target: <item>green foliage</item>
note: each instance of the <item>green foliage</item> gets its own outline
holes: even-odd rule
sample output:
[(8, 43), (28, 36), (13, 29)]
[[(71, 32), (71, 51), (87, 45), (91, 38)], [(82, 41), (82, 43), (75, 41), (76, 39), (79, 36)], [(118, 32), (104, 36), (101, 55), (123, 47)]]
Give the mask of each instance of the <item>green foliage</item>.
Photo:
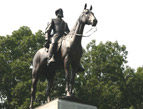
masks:
[[(34, 36), (31, 31), (29, 27), (23, 26), (18, 30), (13, 32), (11, 36), (0, 37), (0, 67), (1, 65), (0, 74), (0, 86), (1, 100), (5, 102), (3, 104), (3, 107), (11, 109), (20, 107), (23, 108), (27, 109), (30, 99), (31, 79), (31, 69), (29, 69), (29, 68), (32, 63), (32, 58), (38, 49), (42, 47), (44, 42), (43, 32), (40, 29)], [(21, 107), (23, 104), (24, 107)]]
[[(79, 78), (78, 78), (80, 82), (79, 84), (81, 88), (82, 89), (78, 91), (77, 95), (82, 97), (82, 99), (86, 99), (90, 103), (97, 106), (100, 109), (117, 109), (121, 107), (121, 94), (122, 96), (121, 87), (122, 81), (124, 78), (123, 73), (124, 69), (124, 65), (127, 61), (126, 58), (127, 53), (126, 48), (123, 44), (123, 46), (118, 46), (120, 45), (116, 42), (114, 43), (110, 42), (106, 42), (104, 45), (102, 42), (98, 45), (97, 46), (94, 40), (88, 44), (82, 59), (82, 62), (86, 70), (83, 74), (79, 74)], [(88, 99), (87, 97), (88, 95)]]
[[(93, 105), (95, 105), (100, 109), (119, 109), (123, 108), (136, 107), (141, 104), (143, 99), (142, 98), (143, 93), (142, 86), (143, 79), (141, 75), (143, 73), (135, 73), (135, 70), (125, 66), (127, 62), (127, 53), (126, 48), (124, 45), (120, 46), (117, 41), (113, 43), (109, 41), (104, 44), (102, 42), (96, 46), (96, 42), (94, 40), (88, 44), (86, 49), (82, 58), (82, 62), (84, 66), (86, 71), (83, 73), (79, 74), (77, 80), (76, 78), (77, 83), (75, 89), (76, 87), (76, 96), (78, 96), (82, 98), (82, 99), (86, 99), (87, 102)], [(138, 72), (143, 72), (142, 68), (138, 68)], [(140, 74), (139, 76), (137, 75)]]
[(125, 73), (126, 81), (125, 87), (126, 85), (126, 91), (125, 89), (126, 94), (125, 92), (127, 99), (126, 97), (126, 101), (130, 107), (131, 106), (132, 106), (136, 109), (142, 109), (143, 107), (143, 85), (142, 87), (143, 83), (143, 67), (138, 67), (137, 71), (138, 72), (134, 73), (135, 71), (132, 70), (134, 69), (128, 68), (127, 69)]
[[(81, 72), (77, 74), (75, 81), (74, 88), (74, 95), (84, 100), (90, 104), (94, 105), (98, 107), (98, 109), (121, 109), (125, 108), (136, 109), (141, 109), (143, 106), (143, 67), (138, 67), (137, 71), (125, 65), (127, 62), (127, 53), (125, 45), (119, 45), (117, 41), (113, 43), (109, 41), (105, 43), (101, 43), (96, 45), (95, 39), (87, 45), (86, 49), (83, 49), (84, 53), (81, 61), (85, 69), (85, 72)], [(28, 109), (30, 101), (31, 77), (31, 69), (29, 68), (32, 63), (32, 59), (37, 50), (43, 46), (44, 42), (43, 32), (40, 29), (37, 33), (33, 34), (29, 27), (24, 26), (17, 30), (13, 32), (12, 35), (8, 35), (4, 37), (0, 35), (0, 67), (1, 65), (0, 72), (0, 98), (1, 102), (0, 104), (0, 108), (13, 109)], [(58, 71), (54, 80), (54, 85), (53, 90), (51, 94), (52, 99), (55, 99), (57, 97), (65, 95), (65, 80), (63, 71)], [(36, 101), (34, 103), (35, 106), (38, 106), (46, 102), (45, 89), (47, 85), (47, 81), (41, 82), (43, 81), (38, 81), (36, 97)]]

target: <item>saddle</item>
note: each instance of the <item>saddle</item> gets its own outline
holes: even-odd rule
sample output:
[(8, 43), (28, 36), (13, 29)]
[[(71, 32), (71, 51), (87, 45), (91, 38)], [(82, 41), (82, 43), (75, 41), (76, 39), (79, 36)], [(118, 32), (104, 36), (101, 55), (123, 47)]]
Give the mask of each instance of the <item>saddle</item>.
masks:
[[(66, 36), (64, 35), (58, 40), (56, 48), (56, 52), (58, 52), (60, 49), (62, 45), (62, 41), (65, 40)], [(50, 41), (45, 43), (45, 49), (48, 53), (49, 47), (49, 46), (51, 43), (51, 38)]]
[(65, 40), (66, 36), (64, 35), (58, 40), (57, 44), (58, 42), (57, 47), (57, 53), (59, 51), (62, 45), (63, 40)]

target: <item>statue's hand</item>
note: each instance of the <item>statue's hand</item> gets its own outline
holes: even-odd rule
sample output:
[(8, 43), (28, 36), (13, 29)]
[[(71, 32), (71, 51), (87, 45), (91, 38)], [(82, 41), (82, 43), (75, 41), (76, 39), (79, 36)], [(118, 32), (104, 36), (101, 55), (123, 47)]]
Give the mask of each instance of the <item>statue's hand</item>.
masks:
[(48, 41), (48, 38), (46, 36), (45, 41)]
[(51, 41), (48, 37), (47, 40), (46, 40), (49, 45), (51, 42)]

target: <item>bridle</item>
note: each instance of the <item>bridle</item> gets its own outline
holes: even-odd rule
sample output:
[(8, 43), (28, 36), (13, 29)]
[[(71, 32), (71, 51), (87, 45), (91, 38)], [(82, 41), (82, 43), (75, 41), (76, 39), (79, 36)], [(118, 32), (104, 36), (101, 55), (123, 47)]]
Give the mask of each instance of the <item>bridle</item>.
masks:
[(85, 37), (89, 37), (97, 31), (97, 27), (93, 28), (93, 27), (84, 34), (86, 34), (93, 30), (93, 33), (92, 31), (89, 35), (77, 34), (76, 35), (76, 36)]
[[(74, 34), (77, 36), (84, 37), (89, 37), (97, 31), (97, 27), (94, 28), (93, 26), (92, 28), (88, 30), (85, 34), (89, 34), (87, 33), (92, 32), (88, 35), (78, 34)], [(81, 22), (81, 19), (80, 21), (81, 17), (86, 13), (82, 13), (79, 18), (78, 21)]]

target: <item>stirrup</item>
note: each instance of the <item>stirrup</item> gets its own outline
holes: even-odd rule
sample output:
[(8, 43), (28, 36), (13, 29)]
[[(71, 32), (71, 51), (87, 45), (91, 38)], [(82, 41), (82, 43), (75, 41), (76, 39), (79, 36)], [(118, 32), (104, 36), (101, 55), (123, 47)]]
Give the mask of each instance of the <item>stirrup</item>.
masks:
[(47, 66), (49, 66), (49, 64), (55, 62), (55, 59), (53, 55), (51, 58), (47, 58)]
[(81, 66), (79, 66), (77, 71), (80, 72), (84, 72), (86, 70)]

